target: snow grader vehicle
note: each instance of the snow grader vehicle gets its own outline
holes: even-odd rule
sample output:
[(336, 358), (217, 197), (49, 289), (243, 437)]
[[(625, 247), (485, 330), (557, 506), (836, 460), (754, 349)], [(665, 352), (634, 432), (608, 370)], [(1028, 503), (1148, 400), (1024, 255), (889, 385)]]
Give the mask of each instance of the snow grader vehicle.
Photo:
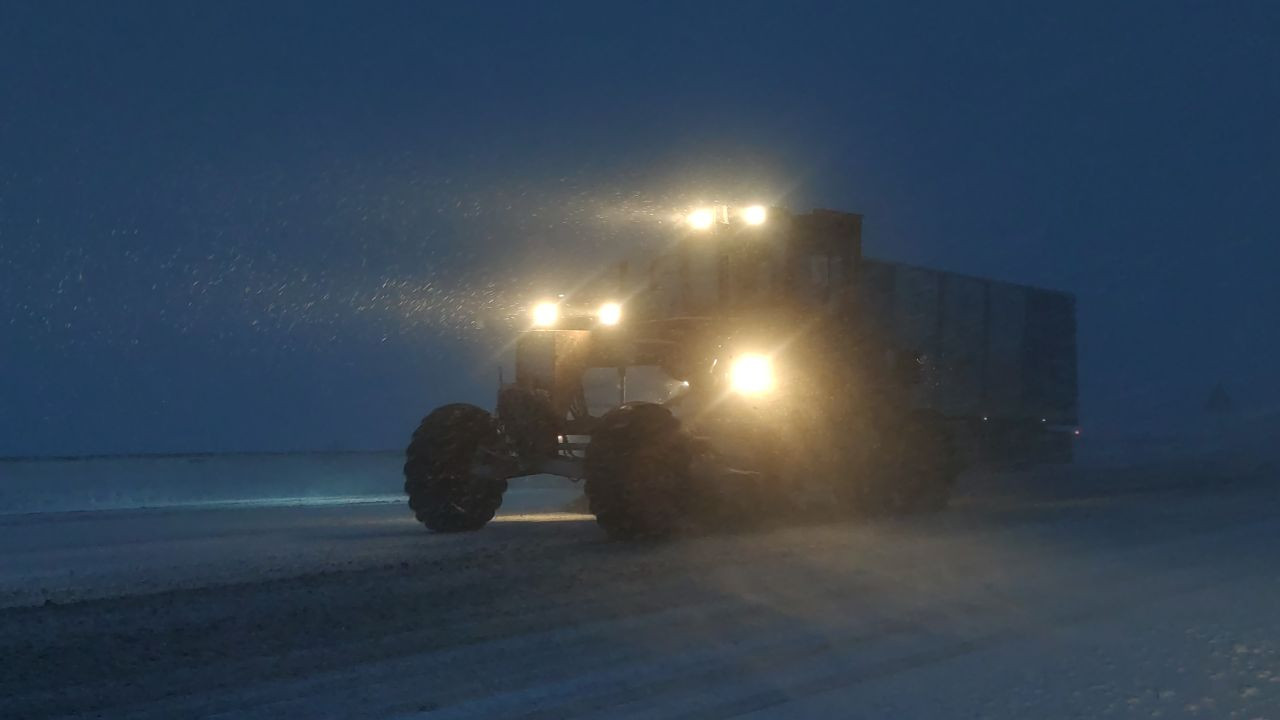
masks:
[(477, 530), (494, 517), (511, 478), (552, 473), (582, 481), (590, 511), (610, 537), (661, 537), (684, 531), (801, 518), (830, 518), (849, 513), (914, 513), (944, 509), (959, 471), (974, 463), (1069, 462), (1076, 419), (1075, 312), (1071, 295), (863, 258), (861, 215), (821, 210), (796, 215), (779, 208), (719, 206), (695, 210), (683, 218), (665, 250), (639, 274), (622, 264), (595, 288), (536, 303), (515, 345), (515, 378), (499, 388), (494, 413), (469, 404), (448, 404), (428, 414), (411, 438), (404, 467), (406, 494), (417, 519), (438, 533)]

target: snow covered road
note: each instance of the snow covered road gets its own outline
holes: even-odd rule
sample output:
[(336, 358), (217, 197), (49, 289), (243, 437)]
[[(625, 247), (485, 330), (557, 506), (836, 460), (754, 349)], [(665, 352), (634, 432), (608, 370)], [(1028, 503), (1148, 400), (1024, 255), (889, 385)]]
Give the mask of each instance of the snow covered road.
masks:
[(129, 511), (0, 517), (0, 717), (652, 717), (1027, 717), (1280, 717), (1280, 485), (1265, 477), (1223, 486), (1180, 482), (1134, 492), (1000, 493), (987, 486), (940, 516), (775, 530), (750, 535), (691, 538), (655, 546), (607, 543), (588, 517), (564, 514), (512, 515), (471, 536), (432, 536), (414, 523), (399, 503)]
[[(0, 516), (0, 607), (71, 601), (276, 578), (367, 567), (412, 557), (421, 550), (425, 529), (414, 523), (402, 496), (374, 496), (344, 501), (279, 503), (267, 501), (126, 510)], [(582, 491), (567, 481), (509, 491), (493, 528), (513, 521), (550, 521)], [(450, 543), (463, 550), (472, 544), (459, 537), (432, 537), (432, 554), (448, 553)]]

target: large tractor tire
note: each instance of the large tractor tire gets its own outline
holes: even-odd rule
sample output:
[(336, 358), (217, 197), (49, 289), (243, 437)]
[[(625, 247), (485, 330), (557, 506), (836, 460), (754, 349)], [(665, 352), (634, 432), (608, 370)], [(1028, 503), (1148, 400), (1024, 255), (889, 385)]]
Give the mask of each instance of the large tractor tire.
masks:
[(948, 505), (960, 466), (953, 439), (941, 418), (931, 414), (919, 413), (884, 435), (882, 442), (880, 468), (863, 505), (875, 513), (904, 514), (941, 511)]
[(415, 432), (406, 452), (404, 488), (417, 519), (434, 532), (461, 532), (478, 530), (491, 520), (501, 504), (507, 485), (506, 479), (476, 476), (472, 466), (487, 453), (497, 452), (503, 442), (495, 420), (481, 408), (466, 404), (450, 404), (438, 408), (425, 417)]
[(692, 441), (665, 407), (647, 403), (635, 403), (612, 410), (601, 417), (593, 432), (585, 457), (585, 491), (591, 512), (596, 516), (598, 524), (614, 539), (662, 538), (680, 530), (688, 520), (690, 497), (689, 476), (693, 456)]

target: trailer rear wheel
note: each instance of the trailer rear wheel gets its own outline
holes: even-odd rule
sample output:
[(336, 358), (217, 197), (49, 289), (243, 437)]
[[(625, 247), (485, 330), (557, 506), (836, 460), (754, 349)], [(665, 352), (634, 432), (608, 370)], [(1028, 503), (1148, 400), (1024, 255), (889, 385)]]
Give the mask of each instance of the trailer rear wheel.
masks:
[(661, 406), (645, 403), (637, 403), (618, 408), (605, 414), (594, 429), (585, 457), (586, 493), (591, 511), (609, 536), (616, 539), (654, 538), (670, 535), (685, 523), (689, 498), (689, 478), (693, 444), (670, 412)]
[(506, 479), (478, 476), (473, 468), (487, 453), (497, 452), (502, 442), (495, 420), (481, 408), (466, 403), (441, 406), (426, 416), (414, 434), (406, 452), (404, 489), (417, 519), (431, 530), (438, 532), (461, 532), (478, 530), (490, 521), (501, 504), (507, 485)]

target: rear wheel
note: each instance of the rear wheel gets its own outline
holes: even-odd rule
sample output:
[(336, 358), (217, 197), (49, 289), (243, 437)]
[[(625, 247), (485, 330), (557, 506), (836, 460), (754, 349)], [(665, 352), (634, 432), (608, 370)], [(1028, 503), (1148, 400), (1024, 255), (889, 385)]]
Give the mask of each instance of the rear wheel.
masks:
[(414, 434), (406, 452), (404, 489), (417, 519), (435, 532), (457, 532), (478, 530), (490, 521), (501, 504), (507, 485), (506, 479), (477, 475), (474, 468), (500, 452), (502, 441), (495, 420), (481, 408), (466, 404), (452, 404), (438, 408), (425, 417)]
[(651, 538), (671, 535), (687, 521), (689, 498), (689, 476), (693, 453), (691, 440), (681, 429), (679, 421), (664, 407), (646, 403), (637, 403), (615, 409), (602, 416), (594, 429), (585, 457), (586, 493), (591, 511), (599, 524), (611, 537), (619, 539)]
[(882, 444), (882, 461), (880, 471), (869, 492), (864, 506), (874, 511), (901, 514), (941, 511), (947, 506), (960, 468), (952, 438), (941, 418), (922, 414), (911, 418), (902, 425), (886, 435)]

